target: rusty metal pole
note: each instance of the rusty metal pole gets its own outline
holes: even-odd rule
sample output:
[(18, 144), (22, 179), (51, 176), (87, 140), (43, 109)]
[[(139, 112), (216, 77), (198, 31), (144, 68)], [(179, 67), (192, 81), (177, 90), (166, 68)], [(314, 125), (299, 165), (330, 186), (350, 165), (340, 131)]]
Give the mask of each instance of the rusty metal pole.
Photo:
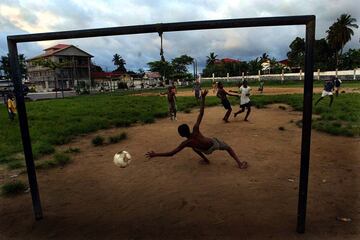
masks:
[(17, 44), (9, 39), (8, 41), (9, 59), (11, 71), (11, 76), (14, 86), (19, 122), (22, 141), (26, 164), (28, 178), (32, 200), (35, 217), (36, 220), (39, 220), (43, 218), (41, 203), (40, 198), (37, 181), (34, 161), (33, 156), (30, 136), (27, 116), (24, 98), (22, 86), (22, 79), (18, 59)]
[(314, 54), (315, 32), (315, 17), (310, 21), (306, 25), (306, 36), (305, 59), (305, 77), (304, 84), (303, 107), (302, 131), (301, 152), (301, 156), (299, 190), (298, 208), (297, 229), (297, 233), (305, 233), (305, 221), (306, 217), (307, 197), (308, 186), (309, 164), (310, 156), (311, 134), (312, 108), (313, 84), (313, 77), (314, 59), (313, 52)]

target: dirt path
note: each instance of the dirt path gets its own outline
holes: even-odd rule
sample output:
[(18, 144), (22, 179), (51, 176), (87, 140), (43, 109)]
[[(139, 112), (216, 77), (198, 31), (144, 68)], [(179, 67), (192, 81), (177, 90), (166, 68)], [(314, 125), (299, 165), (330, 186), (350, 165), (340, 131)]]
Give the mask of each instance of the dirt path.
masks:
[[(270, 95), (289, 94), (293, 94), (297, 93), (302, 94), (303, 92), (303, 88), (299, 87), (265, 87), (264, 90), (263, 95)], [(194, 92), (191, 91), (193, 90), (187, 89), (189, 90), (184, 90), (178, 91), (176, 95), (179, 96), (194, 96)], [(341, 88), (340, 92), (341, 91), (344, 91), (348, 93), (353, 92), (355, 92), (360, 93), (360, 89), (356, 88)], [(134, 94), (136, 95), (149, 96), (160, 95), (157, 93), (151, 92), (153, 93), (144, 93)], [(314, 93), (321, 93), (323, 89), (322, 87), (316, 87), (313, 89)], [(262, 94), (256, 90), (258, 89), (254, 88), (253, 89), (251, 93), (253, 95), (259, 95)], [(213, 90), (209, 90), (209, 96), (214, 96), (217, 94)], [(239, 89), (235, 87), (231, 87), (233, 88), (225, 88), (228, 92), (228, 90), (232, 90), (236, 91)]]
[[(73, 156), (74, 162), (64, 168), (37, 172), (45, 218), (37, 223), (33, 219), (30, 194), (26, 194), (12, 198), (0, 198), (1, 216), (0, 239), (360, 239), (360, 203), (359, 199), (360, 139), (332, 136), (314, 131), (312, 135), (310, 177), (308, 199), (307, 234), (302, 236), (295, 233), (298, 187), (301, 129), (289, 121), (300, 119), (300, 113), (280, 109), (275, 105), (269, 108), (253, 111), (249, 122), (242, 121), (242, 115), (228, 124), (220, 122), (224, 111), (221, 107), (207, 108), (201, 129), (205, 135), (218, 137), (234, 147), (240, 158), (249, 162), (250, 167), (246, 170), (237, 169), (234, 161), (224, 152), (217, 152), (209, 156), (211, 164), (207, 166), (198, 164), (199, 158), (188, 148), (172, 158), (159, 158), (149, 161), (144, 158), (144, 153), (150, 150), (166, 151), (175, 147), (182, 140), (177, 134), (177, 125), (182, 122), (193, 124), (199, 110), (194, 110), (189, 114), (179, 114), (177, 123), (162, 119), (153, 124), (141, 125), (125, 129), (130, 137), (122, 143), (100, 147), (92, 147), (90, 141), (96, 135), (109, 136), (124, 131), (124, 129), (112, 129), (85, 136), (73, 142), (71, 146), (80, 148), (82, 152)], [(116, 168), (112, 161), (113, 154), (124, 148), (133, 155), (133, 162), (127, 169)], [(335, 217), (351, 217), (352, 223), (338, 222)], [(285, 131), (278, 130), (281, 125)]]

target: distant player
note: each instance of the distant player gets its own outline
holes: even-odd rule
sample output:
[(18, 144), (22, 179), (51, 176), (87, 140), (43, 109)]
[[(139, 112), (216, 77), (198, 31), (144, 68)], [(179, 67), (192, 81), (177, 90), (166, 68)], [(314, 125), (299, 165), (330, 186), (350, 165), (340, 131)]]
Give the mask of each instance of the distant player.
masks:
[(217, 92), (216, 91), (218, 82), (213, 81), (212, 84), (213, 93)]
[(264, 81), (262, 80), (259, 81), (259, 86), (258, 91), (260, 91), (260, 93), (263, 93), (264, 83)]
[[(240, 98), (240, 107), (241, 109), (237, 112), (234, 113), (234, 117), (235, 117), (239, 114), (245, 111), (245, 107), (247, 110), (247, 112), (244, 121), (248, 121), (248, 117), (251, 111), (251, 107), (250, 94), (251, 89), (248, 85), (248, 83), (245, 79), (242, 84), (239, 88)], [(232, 91), (230, 92), (234, 92), (236, 91)]]
[(176, 98), (176, 90), (175, 86), (169, 86), (168, 89), (169, 90), (165, 93), (159, 93), (162, 95), (167, 95), (168, 106), (169, 114), (171, 120), (177, 120), (176, 113), (177, 113)]
[(181, 143), (178, 147), (173, 150), (169, 152), (161, 153), (157, 153), (153, 151), (148, 152), (146, 155), (149, 159), (155, 157), (159, 157), (172, 156), (176, 154), (182, 150), (186, 147), (192, 148), (202, 159), (201, 163), (205, 164), (209, 164), (210, 162), (204, 154), (210, 154), (216, 150), (223, 150), (227, 151), (230, 155), (237, 163), (240, 169), (245, 169), (249, 165), (244, 160), (242, 163), (236, 154), (231, 147), (224, 142), (216, 138), (210, 138), (203, 136), (199, 129), (204, 114), (205, 102), (205, 98), (208, 92), (207, 90), (201, 93), (202, 94), (200, 111), (196, 122), (193, 127), (193, 131), (191, 132), (189, 127), (187, 124), (183, 124), (178, 127), (178, 131), (180, 136), (187, 138), (186, 140)]
[(339, 95), (340, 87), (342, 82), (339, 78), (335, 77), (333, 78), (335, 89), (335, 95), (337, 96)]
[(13, 121), (15, 117), (17, 111), (16, 108), (15, 98), (14, 98), (13, 94), (9, 94), (7, 98), (7, 105), (8, 115), (10, 120)]
[(330, 97), (330, 101), (329, 106), (330, 107), (332, 106), (333, 98), (333, 92), (332, 92), (334, 89), (334, 82), (331, 78), (330, 80), (325, 81), (324, 88), (322, 92), (322, 94), (320, 98), (319, 98), (315, 104), (315, 107), (325, 96), (329, 96)]
[(224, 107), (227, 111), (224, 116), (223, 121), (227, 122), (226, 123), (230, 122), (228, 120), (232, 111), (231, 105), (228, 99), (227, 100), (227, 95), (232, 96), (240, 97), (237, 95), (231, 94), (227, 92), (223, 89), (223, 85), (222, 82), (218, 82), (218, 86), (217, 97), (221, 99), (221, 102)]
[(195, 92), (195, 96), (196, 100), (200, 100), (201, 98), (201, 86), (199, 80), (197, 79), (194, 84), (193, 86), (193, 90), (191, 90)]

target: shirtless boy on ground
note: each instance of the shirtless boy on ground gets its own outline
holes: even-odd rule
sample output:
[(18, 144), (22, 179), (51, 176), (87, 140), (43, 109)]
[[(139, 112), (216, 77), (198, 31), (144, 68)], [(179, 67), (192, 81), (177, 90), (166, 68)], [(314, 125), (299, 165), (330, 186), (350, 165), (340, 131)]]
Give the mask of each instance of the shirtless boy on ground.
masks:
[(216, 150), (226, 150), (230, 155), (237, 163), (240, 169), (244, 169), (248, 166), (247, 162), (243, 161), (241, 162), (237, 155), (230, 146), (216, 138), (210, 138), (203, 136), (199, 129), (204, 113), (205, 102), (205, 98), (208, 92), (206, 89), (202, 94), (200, 112), (198, 116), (197, 121), (193, 127), (193, 131), (191, 133), (188, 124), (183, 124), (178, 127), (178, 131), (181, 136), (187, 138), (186, 140), (181, 143), (178, 147), (173, 150), (169, 152), (161, 153), (157, 153), (153, 151), (148, 152), (146, 155), (149, 159), (155, 157), (159, 157), (172, 156), (184, 149), (186, 147), (190, 147), (203, 159), (202, 163), (209, 164), (210, 162), (204, 154), (210, 154)]

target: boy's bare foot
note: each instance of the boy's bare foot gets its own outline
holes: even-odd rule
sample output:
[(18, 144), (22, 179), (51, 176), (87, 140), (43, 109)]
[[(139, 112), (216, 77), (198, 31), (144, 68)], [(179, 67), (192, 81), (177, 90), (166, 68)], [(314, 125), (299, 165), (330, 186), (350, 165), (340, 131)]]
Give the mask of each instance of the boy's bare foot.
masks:
[(228, 123), (230, 122), (226, 119), (224, 119), (222, 120), (226, 123)]
[(243, 120), (248, 122), (248, 120), (246, 119)]
[(242, 169), (246, 169), (248, 167), (248, 163), (246, 161), (242, 161), (244, 162), (240, 163), (239, 168)]

